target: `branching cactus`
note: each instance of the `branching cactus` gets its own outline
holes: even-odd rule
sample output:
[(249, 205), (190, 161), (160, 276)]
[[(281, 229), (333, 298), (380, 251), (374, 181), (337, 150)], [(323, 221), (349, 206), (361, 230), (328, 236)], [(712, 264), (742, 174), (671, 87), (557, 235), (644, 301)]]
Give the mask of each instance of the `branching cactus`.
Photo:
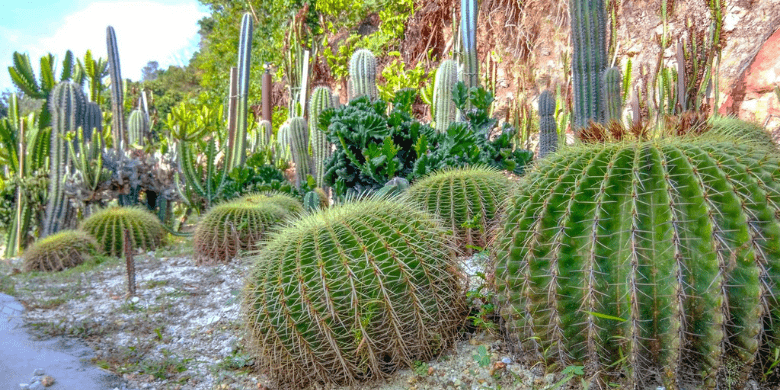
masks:
[(495, 242), (495, 279), (499, 308), (512, 343), (533, 359), (566, 365), (577, 361), (593, 373), (609, 371), (611, 367), (627, 367), (627, 388), (743, 388), (750, 372), (771, 372), (772, 358), (768, 352), (780, 347), (780, 305), (776, 298), (780, 271), (780, 156), (771, 148), (751, 142), (736, 142), (730, 137), (702, 137), (693, 141), (671, 137), (657, 141), (609, 143), (568, 148), (541, 160), (521, 181), (518, 192), (510, 201)]
[(570, 0), (571, 36), (573, 51), (572, 57), (573, 87), (574, 94), (573, 99), (573, 127), (576, 133), (590, 122), (604, 122), (604, 98), (602, 94), (602, 80), (603, 74), (607, 67), (606, 26), (606, 12), (604, 0)]
[(107, 26), (107, 46), (109, 69), (109, 74), (111, 82), (112, 120), (112, 131), (115, 147), (126, 145), (127, 141), (125, 131), (123, 101), (124, 97), (123, 86), (123, 80), (121, 76), (121, 71), (115, 31), (112, 26)]
[(354, 99), (361, 96), (366, 96), (373, 100), (378, 99), (378, 90), (376, 84), (376, 59), (373, 53), (367, 49), (359, 49), (354, 52), (350, 60), (349, 69), (350, 79), (349, 83), (350, 87), (350, 99)]
[(555, 152), (558, 146), (558, 137), (557, 126), (555, 118), (556, 99), (555, 95), (548, 90), (546, 90), (539, 95), (539, 114), (540, 118), (539, 129), (539, 153), (538, 158), (544, 158), (547, 154)]
[(451, 123), (457, 120), (457, 108), (453, 99), (452, 91), (458, 81), (458, 64), (453, 60), (444, 60), (441, 64), (436, 74), (433, 95), (433, 100), (435, 120), (435, 127), (438, 132), (445, 132)]
[(123, 233), (126, 228), (130, 231), (132, 248), (140, 248), (147, 250), (156, 248), (161, 242), (165, 233), (164, 227), (160, 223), (158, 217), (144, 209), (133, 207), (112, 207), (98, 211), (83, 221), (80, 228), (96, 238), (101, 249), (107, 254), (118, 257), (123, 253)]
[(622, 122), (622, 95), (621, 97), (622, 81), (623, 81), (620, 69), (617, 67), (610, 67), (605, 71), (603, 79), (603, 90), (605, 113), (604, 118), (606, 123), (615, 122)]
[(253, 268), (246, 282), (242, 308), (252, 352), (256, 359), (256, 364), (283, 388), (299, 389), (316, 383), (353, 385), (360, 381), (383, 377), (416, 361), (428, 360), (453, 342), (462, 321), (463, 297), (451, 235), (429, 214), (403, 203), (389, 200), (370, 199), (321, 210), (305, 216), (271, 235), (253, 260)]
[(512, 181), (497, 169), (480, 167), (468, 167), (456, 169), (447, 169), (437, 172), (417, 181), (407, 189), (403, 196), (421, 208), (441, 218), (447, 228), (455, 232), (460, 249), (469, 254), (476, 246), (484, 248), (488, 240), (488, 232), (496, 222), (501, 204), (509, 195)]
[(315, 179), (318, 187), (324, 186), (325, 163), (331, 158), (332, 152), (332, 144), (328, 141), (325, 133), (319, 127), (319, 122), (320, 114), (327, 109), (336, 107), (333, 97), (332, 91), (326, 87), (318, 87), (313, 90), (310, 101), (309, 108), (309, 133), (313, 158)]
[(57, 232), (70, 223), (73, 216), (73, 209), (68, 203), (64, 193), (63, 184), (65, 179), (66, 169), (69, 165), (69, 155), (65, 137), (68, 132), (77, 130), (83, 124), (86, 105), (86, 98), (79, 85), (71, 82), (61, 82), (54, 87), (49, 98), (49, 110), (51, 114), (51, 126), (49, 192), (42, 235), (44, 237)]
[(136, 144), (143, 147), (145, 138), (149, 132), (149, 124), (143, 110), (137, 109), (132, 111), (128, 119), (128, 141), (130, 145)]
[(479, 4), (477, 0), (461, 0), (461, 35), (463, 43), (463, 52), (464, 56), (463, 63), (463, 74), (462, 80), (468, 89), (479, 86), (479, 81), (478, 60), (476, 44), (476, 38), (478, 11)]
[(98, 104), (94, 102), (86, 102), (85, 113), (83, 125), (84, 135), (83, 133), (85, 139), (91, 139), (93, 130), (99, 132), (97, 133), (102, 133), (102, 113)]
[(286, 144), (282, 143), (283, 147), (288, 146), (291, 153), (292, 160), (295, 165), (296, 179), (296, 185), (299, 189), (306, 178), (311, 172), (311, 164), (310, 157), (308, 153), (308, 134), (309, 132), (306, 120), (301, 117), (295, 117), (290, 119), (288, 123), (280, 128), (280, 131), (284, 130), (285, 134), (279, 136)]

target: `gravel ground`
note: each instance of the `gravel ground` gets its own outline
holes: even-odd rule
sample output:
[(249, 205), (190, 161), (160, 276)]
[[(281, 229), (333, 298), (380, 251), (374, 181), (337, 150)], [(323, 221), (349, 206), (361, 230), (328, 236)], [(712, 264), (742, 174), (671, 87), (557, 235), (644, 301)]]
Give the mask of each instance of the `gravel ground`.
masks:
[[(18, 299), (27, 309), (23, 315), (32, 332), (43, 336), (73, 336), (86, 340), (96, 351), (95, 364), (122, 375), (130, 389), (274, 389), (273, 384), (263, 375), (252, 370), (252, 359), (243, 351), (244, 337), (240, 319), (239, 293), (248, 264), (240, 262), (213, 266), (196, 266), (188, 254), (159, 252), (136, 255), (137, 296), (128, 297), (125, 264), (117, 259), (56, 274), (21, 274), (9, 276), (19, 265), (18, 260), (11, 260), (0, 268), (0, 288)], [(530, 370), (514, 362), (500, 339), (485, 330), (471, 333), (465, 331), (457, 345), (430, 362), (416, 362), (414, 367), (398, 372), (386, 381), (367, 383), (361, 389), (550, 389), (565, 376)], [(479, 268), (472, 265), (465, 268), (471, 274)]]

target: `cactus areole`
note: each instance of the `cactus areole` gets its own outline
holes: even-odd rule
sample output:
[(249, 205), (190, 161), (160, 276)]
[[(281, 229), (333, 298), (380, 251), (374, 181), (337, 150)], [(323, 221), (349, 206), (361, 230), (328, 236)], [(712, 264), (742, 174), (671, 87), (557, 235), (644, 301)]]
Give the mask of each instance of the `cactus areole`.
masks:
[(701, 139), (691, 142), (673, 138), (659, 141), (593, 145), (561, 150), (541, 160), (522, 180), (519, 191), (510, 201), (495, 247), (495, 275), (500, 311), (515, 346), (540, 360), (556, 361), (564, 366), (578, 361), (596, 372), (608, 371), (623, 356), (631, 388), (645, 388), (659, 377), (666, 388), (727, 388), (723, 378), (743, 384), (754, 368), (766, 372), (772, 358), (762, 351), (775, 351), (780, 333), (780, 304), (775, 296), (780, 282), (780, 157), (776, 151), (757, 144)]

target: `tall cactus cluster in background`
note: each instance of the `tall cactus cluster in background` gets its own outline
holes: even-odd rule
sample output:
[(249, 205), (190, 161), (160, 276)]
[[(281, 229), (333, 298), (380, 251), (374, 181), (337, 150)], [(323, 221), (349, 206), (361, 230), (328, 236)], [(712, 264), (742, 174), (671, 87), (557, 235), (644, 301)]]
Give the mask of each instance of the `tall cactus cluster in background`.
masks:
[(604, 72), (603, 81), (604, 113), (604, 119), (606, 123), (615, 122), (621, 122), (622, 110), (622, 98), (621, 94), (622, 84), (622, 77), (620, 69), (617, 67), (610, 67)]
[(361, 96), (366, 96), (375, 101), (379, 96), (376, 84), (376, 59), (373, 53), (367, 49), (359, 49), (353, 53), (349, 64), (350, 84), (350, 100), (354, 99)]
[(477, 0), (461, 0), (461, 34), (463, 45), (463, 65), (462, 80), (468, 89), (478, 87), (479, 83), (478, 59), (476, 45), (476, 36), (478, 12), (479, 5)]
[(332, 91), (326, 87), (318, 87), (313, 90), (310, 100), (309, 107), (309, 137), (311, 145), (314, 167), (314, 175), (318, 187), (324, 187), (325, 164), (332, 154), (332, 145), (327, 140), (326, 134), (319, 127), (319, 122), (320, 114), (325, 110), (331, 108), (336, 108), (337, 104), (334, 100)]
[(83, 124), (86, 107), (86, 99), (80, 86), (71, 82), (61, 82), (52, 89), (49, 99), (49, 108), (52, 126), (50, 148), (49, 198), (46, 208), (45, 219), (42, 233), (44, 237), (57, 232), (70, 223), (73, 210), (65, 196), (63, 188), (63, 183), (65, 178), (66, 168), (69, 164), (68, 149), (65, 143), (65, 136), (67, 132), (76, 130)]
[(112, 132), (115, 147), (126, 145), (127, 141), (125, 133), (123, 99), (124, 99), (123, 90), (123, 81), (121, 74), (120, 63), (115, 32), (113, 26), (107, 26), (107, 45), (109, 69), (111, 84), (112, 114)]
[(604, 0), (570, 0), (572, 55), (573, 92), (573, 104), (574, 116), (573, 121), (575, 133), (587, 126), (590, 121), (597, 122), (604, 122), (604, 99), (602, 85), (603, 74), (607, 67), (606, 24), (606, 12)]
[(557, 125), (555, 120), (556, 98), (549, 90), (546, 90), (539, 95), (539, 114), (540, 118), (539, 129), (539, 149), (538, 158), (543, 158), (547, 155), (556, 151), (558, 146), (558, 138)]
[(229, 146), (230, 150), (229, 154), (228, 171), (238, 166), (243, 165), (246, 159), (246, 154), (248, 115), (248, 105), (249, 85), (251, 58), (253, 27), (253, 18), (251, 13), (245, 13), (242, 20), (238, 53), (238, 87), (237, 106), (235, 122), (235, 131), (233, 139), (233, 144)]
[(457, 108), (452, 98), (453, 96), (452, 91), (458, 81), (458, 64), (453, 60), (444, 60), (440, 65), (435, 77), (433, 96), (433, 101), (435, 120), (435, 127), (438, 132), (445, 132), (451, 123), (457, 121)]
[(307, 175), (311, 173), (311, 164), (310, 157), (308, 153), (308, 137), (309, 129), (306, 120), (301, 117), (293, 117), (284, 125), (280, 129), (280, 133), (279, 137), (282, 142), (282, 147), (289, 147), (291, 154), (292, 160), (295, 165), (296, 179), (296, 185), (299, 189), (306, 179)]
[(128, 119), (127, 125), (128, 131), (128, 143), (131, 145), (135, 144), (140, 146), (144, 146), (144, 141), (149, 132), (149, 124), (145, 114), (142, 110), (138, 109), (132, 111)]

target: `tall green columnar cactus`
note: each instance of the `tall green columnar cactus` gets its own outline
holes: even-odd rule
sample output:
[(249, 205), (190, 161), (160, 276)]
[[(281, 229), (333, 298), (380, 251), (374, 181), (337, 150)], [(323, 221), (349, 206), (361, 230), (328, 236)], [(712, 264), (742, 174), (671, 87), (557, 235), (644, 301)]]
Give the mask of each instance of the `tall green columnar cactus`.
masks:
[(438, 132), (445, 132), (451, 123), (457, 120), (457, 109), (452, 97), (452, 92), (454, 87), (458, 81), (458, 64), (453, 60), (444, 60), (441, 64), (436, 74), (433, 95), (433, 99), (435, 118), (435, 127)]
[(476, 36), (478, 12), (478, 0), (461, 0), (461, 34), (463, 43), (464, 63), (464, 68), (463, 81), (468, 88), (478, 87), (479, 83), (478, 61), (476, 45)]
[(83, 133), (85, 139), (92, 139), (92, 132), (96, 130), (98, 133), (102, 133), (102, 113), (98, 104), (94, 102), (86, 102), (85, 113), (83, 125), (84, 135)]
[(354, 99), (361, 96), (367, 96), (372, 100), (378, 99), (378, 90), (376, 86), (376, 59), (373, 53), (367, 49), (360, 49), (354, 52), (350, 60), (349, 68), (350, 78), (350, 99)]
[(69, 164), (68, 150), (65, 138), (67, 132), (74, 131), (83, 125), (84, 115), (86, 108), (86, 98), (80, 86), (71, 82), (61, 82), (52, 89), (49, 99), (49, 110), (51, 114), (51, 122), (52, 126), (50, 148), (49, 192), (42, 235), (44, 237), (57, 232), (70, 223), (72, 208), (65, 197), (63, 186), (66, 168)]
[(584, 145), (563, 150), (542, 160), (520, 181), (519, 190), (510, 200), (495, 242), (495, 280), (499, 310), (515, 347), (540, 360), (555, 361), (564, 366), (574, 361), (597, 373), (625, 366), (627, 382), (620, 388), (652, 388), (662, 385), (669, 389), (689, 388), (706, 389), (743, 388), (750, 371), (765, 373), (773, 358), (768, 352), (780, 347), (780, 306), (774, 290), (780, 281), (780, 155), (768, 146), (716, 136), (689, 140), (673, 137), (647, 142)]
[(604, 118), (606, 123), (613, 122), (621, 122), (622, 110), (622, 95), (621, 97), (622, 81), (623, 81), (620, 69), (617, 67), (609, 67), (604, 73), (603, 85), (604, 109), (605, 107)]
[(318, 188), (324, 186), (325, 164), (332, 154), (332, 144), (327, 141), (326, 134), (319, 127), (319, 121), (320, 115), (324, 110), (336, 107), (333, 97), (332, 91), (326, 87), (318, 87), (313, 90), (310, 100), (309, 107), (309, 134), (311, 145), (314, 167), (314, 174)]
[(547, 89), (539, 95), (539, 114), (540, 118), (539, 129), (539, 151), (538, 158), (543, 158), (548, 154), (556, 151), (558, 146), (558, 138), (557, 125), (555, 120), (556, 96)]
[(308, 153), (308, 135), (309, 131), (307, 123), (305, 119), (301, 117), (295, 117), (290, 119), (287, 125), (285, 138), (288, 143), (292, 156), (292, 160), (295, 165), (296, 177), (296, 185), (299, 189), (302, 183), (306, 180), (307, 175), (311, 173), (311, 166), (310, 157)]
[(149, 131), (149, 125), (143, 110), (137, 109), (132, 111), (128, 119), (128, 143), (131, 145), (136, 144), (143, 147), (145, 138)]
[(607, 67), (606, 26), (606, 12), (604, 0), (570, 0), (571, 36), (573, 49), (572, 60), (574, 100), (574, 129), (576, 133), (591, 121), (598, 122), (604, 122), (604, 97), (602, 93), (602, 76)]
[(119, 57), (115, 32), (113, 26), (107, 26), (107, 46), (109, 69), (109, 74), (111, 82), (112, 116), (112, 132), (115, 147), (127, 144), (125, 132), (123, 102), (124, 97), (123, 88), (123, 80), (121, 76), (120, 62)]
[(260, 121), (259, 120), (256, 132), (255, 149), (259, 149), (267, 147), (269, 145), (272, 135), (272, 123), (269, 121), (264, 119)]
[(238, 166), (244, 165), (246, 158), (248, 103), (249, 85), (251, 58), (253, 27), (253, 18), (251, 13), (245, 13), (242, 20), (239, 46), (238, 49), (238, 98), (237, 107), (236, 128), (234, 138), (234, 142), (231, 146), (228, 170), (229, 171)]

